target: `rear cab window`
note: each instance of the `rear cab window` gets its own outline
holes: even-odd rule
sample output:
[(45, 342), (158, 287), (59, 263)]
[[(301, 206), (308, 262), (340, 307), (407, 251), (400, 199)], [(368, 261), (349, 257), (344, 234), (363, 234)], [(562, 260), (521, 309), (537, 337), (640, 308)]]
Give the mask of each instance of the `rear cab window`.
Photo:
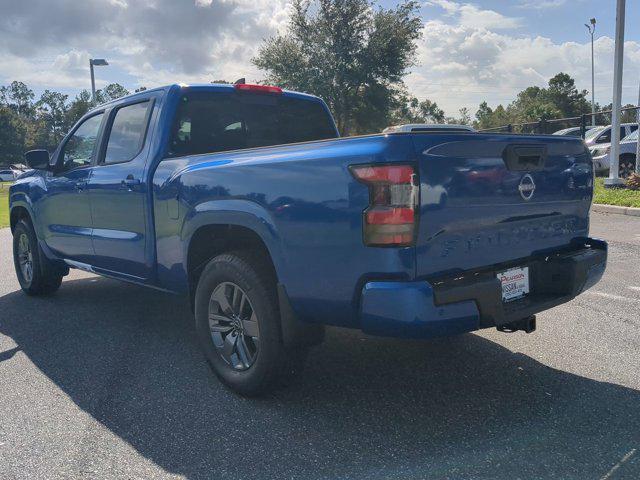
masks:
[(334, 138), (338, 135), (332, 118), (322, 103), (317, 100), (285, 95), (261, 94), (250, 92), (235, 92), (196, 91), (184, 93), (181, 97), (174, 120), (168, 152), (168, 157), (173, 157), (218, 152)]

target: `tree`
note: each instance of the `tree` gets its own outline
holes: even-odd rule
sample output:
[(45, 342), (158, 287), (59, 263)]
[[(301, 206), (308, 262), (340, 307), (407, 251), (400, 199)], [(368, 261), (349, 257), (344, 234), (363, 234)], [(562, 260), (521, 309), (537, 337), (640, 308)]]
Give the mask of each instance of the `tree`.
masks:
[(632, 123), (637, 122), (636, 109), (632, 108), (636, 106), (632, 104), (627, 104), (622, 107), (625, 108), (629, 108), (629, 109), (622, 112), (621, 113), (621, 123)]
[(69, 106), (66, 113), (65, 124), (65, 130), (69, 130), (80, 118), (90, 110), (91, 106), (91, 94), (86, 90), (82, 90), (74, 99)]
[(417, 98), (408, 94), (404, 90), (396, 95), (397, 100), (395, 108), (392, 114), (392, 124), (422, 123), (444, 123), (445, 119), (444, 111), (438, 107), (437, 103), (427, 99), (421, 101)]
[(34, 107), (33, 100), (35, 97), (34, 92), (30, 89), (22, 82), (14, 81), (8, 86), (4, 86), (0, 87), (0, 104), (10, 108), (19, 115), (25, 118), (28, 118), (32, 116), (34, 112)]
[[(515, 99), (506, 109), (500, 105), (493, 111), (485, 101), (481, 103), (476, 114), (476, 128), (488, 128), (512, 124), (534, 122), (556, 118), (575, 117), (590, 112), (590, 103), (586, 100), (587, 90), (578, 91), (575, 85), (575, 81), (568, 75), (561, 72), (550, 79), (547, 88), (532, 86), (520, 91)], [(555, 128), (563, 128), (572, 124), (570, 121), (565, 124), (555, 123)]]
[(559, 112), (560, 117), (574, 117), (590, 111), (590, 104), (587, 98), (588, 93), (587, 90), (578, 91), (575, 85), (574, 79), (567, 74), (560, 72), (548, 81), (549, 88), (545, 91), (549, 103), (553, 104)]
[(394, 107), (394, 96), (396, 93), (394, 89), (386, 85), (380, 84), (373, 84), (366, 88), (361, 88), (358, 92), (352, 114), (352, 133), (362, 133), (379, 132), (383, 129), (388, 126), (390, 122), (390, 113)]
[(16, 163), (23, 163), (23, 157), (26, 133), (26, 125), (20, 115), (11, 108), (4, 104), (0, 106), (0, 152), (2, 152), (2, 158), (3, 164)]
[(35, 135), (40, 141), (47, 140), (43, 145), (53, 145), (59, 143), (66, 132), (66, 118), (68, 107), (67, 103), (68, 95), (48, 90), (45, 90), (38, 101), (35, 105), (36, 111), (36, 119), (39, 129), (44, 128), (44, 132), (40, 131)]
[(394, 96), (402, 85), (402, 78), (415, 61), (416, 41), (419, 37), (422, 25), (419, 15), (419, 3), (412, 0), (405, 0), (393, 9), (376, 8), (366, 0), (294, 0), (286, 33), (267, 39), (252, 62), (259, 68), (267, 72), (267, 82), (296, 90), (306, 91), (322, 97), (331, 108), (341, 134), (370, 132), (387, 123), (395, 102)]
[(493, 110), (488, 105), (486, 101), (483, 101), (479, 106), (475, 114), (476, 122), (475, 124), (477, 128), (489, 128), (493, 126), (492, 124)]
[[(46, 89), (38, 100), (34, 102), (35, 94), (25, 83), (14, 81), (6, 86), (0, 86), (0, 149), (3, 161), (21, 162), (24, 151), (34, 148), (54, 148), (75, 123), (92, 107), (91, 96), (87, 90), (80, 91), (72, 101), (68, 102), (68, 95)], [(96, 92), (97, 102), (102, 103), (116, 99), (129, 93), (121, 84), (113, 83)], [(140, 91), (146, 89), (141, 86)]]
[(130, 92), (123, 86), (117, 83), (112, 83), (103, 88), (96, 91), (96, 104), (101, 104), (106, 103), (124, 96), (129, 95)]
[(525, 89), (518, 94), (516, 100), (509, 105), (509, 112), (514, 118), (514, 122), (528, 122), (537, 121), (541, 119), (548, 119), (562, 117), (562, 112), (552, 99), (549, 93), (546, 89), (534, 86)]
[(469, 113), (468, 108), (464, 107), (458, 110), (460, 117), (445, 117), (445, 123), (451, 124), (466, 125), (471, 124), (471, 118)]

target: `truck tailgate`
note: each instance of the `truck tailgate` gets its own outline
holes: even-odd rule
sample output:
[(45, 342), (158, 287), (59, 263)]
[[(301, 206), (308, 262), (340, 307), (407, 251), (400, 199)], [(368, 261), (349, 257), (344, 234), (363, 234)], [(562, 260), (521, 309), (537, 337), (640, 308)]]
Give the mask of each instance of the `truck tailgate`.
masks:
[(588, 216), (593, 190), (593, 172), (590, 154), (580, 139), (546, 136), (531, 136), (474, 133), (470, 134), (412, 134), (419, 165), (420, 193), (420, 210), (416, 254), (417, 277), (429, 277), (509, 262), (569, 245), (572, 239), (588, 235)]

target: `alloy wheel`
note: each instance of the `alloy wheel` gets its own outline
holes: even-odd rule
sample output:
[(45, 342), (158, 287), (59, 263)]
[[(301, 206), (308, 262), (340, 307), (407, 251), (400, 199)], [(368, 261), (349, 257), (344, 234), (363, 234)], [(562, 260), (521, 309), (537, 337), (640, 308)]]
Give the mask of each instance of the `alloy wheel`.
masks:
[(257, 357), (259, 345), (259, 333), (258, 320), (252, 304), (245, 291), (233, 282), (223, 282), (217, 286), (212, 293), (209, 303), (208, 312), (208, 320), (212, 341), (221, 358), (235, 370), (246, 370), (252, 366)]
[(28, 236), (23, 232), (18, 239), (18, 261), (21, 272), (23, 277), (26, 282), (31, 282), (33, 278), (33, 257), (30, 246)]

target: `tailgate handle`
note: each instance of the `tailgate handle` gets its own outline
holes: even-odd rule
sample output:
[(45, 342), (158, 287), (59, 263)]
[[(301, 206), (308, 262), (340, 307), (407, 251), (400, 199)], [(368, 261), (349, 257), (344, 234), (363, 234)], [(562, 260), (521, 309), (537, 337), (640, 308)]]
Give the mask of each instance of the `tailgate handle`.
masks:
[(534, 145), (508, 145), (504, 150), (502, 156), (507, 169), (513, 171), (531, 171), (542, 170), (544, 167), (547, 153), (546, 146)]

